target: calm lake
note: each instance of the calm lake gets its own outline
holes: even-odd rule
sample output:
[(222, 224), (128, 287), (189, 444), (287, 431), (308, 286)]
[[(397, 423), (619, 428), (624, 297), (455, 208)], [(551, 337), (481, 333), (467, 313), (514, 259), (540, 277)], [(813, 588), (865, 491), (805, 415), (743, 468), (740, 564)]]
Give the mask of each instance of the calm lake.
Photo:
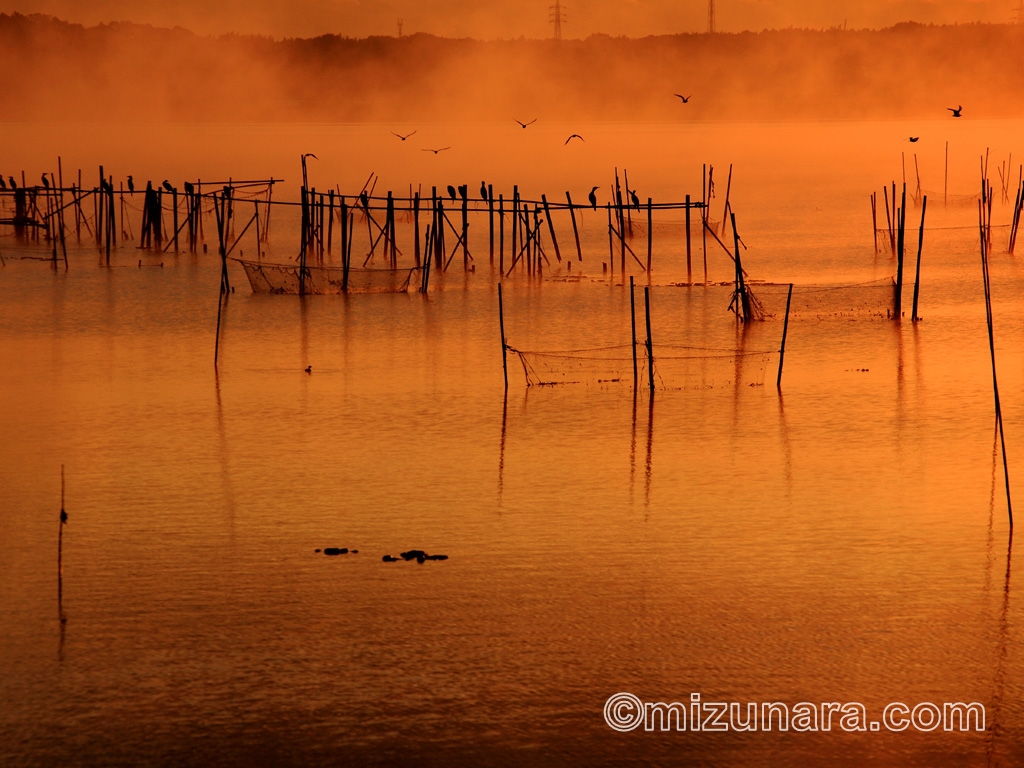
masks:
[[(630, 258), (641, 343), (645, 337), (642, 287), (649, 285), (656, 371), (660, 346), (778, 351), (787, 283), (797, 298), (818, 287), (883, 281), (896, 273), (895, 258), (872, 243), (870, 195), (894, 181), (929, 195), (921, 272), (921, 323), (909, 322), (921, 206), (907, 199), (908, 261), (902, 325), (861, 310), (838, 318), (796, 312), (789, 324), (781, 394), (775, 354), (757, 382), (697, 389), (629, 382), (530, 387), (514, 353), (505, 394), (495, 268), (488, 259), (485, 217), (472, 224), (473, 272), (456, 256), (447, 273), (432, 275), (429, 293), (320, 296), (255, 295), (232, 262), (216, 372), (213, 363), (220, 268), (212, 217), (205, 219), (209, 254), (152, 253), (120, 240), (108, 267), (94, 244), (69, 242), (68, 268), (21, 257), (50, 254), (0, 225), (0, 756), (2, 765), (320, 765), (324, 764), (533, 765), (1012, 766), (1024, 761), (1024, 659), (994, 405), (977, 222), (979, 163), (989, 149), (989, 179), (996, 191), (991, 270), (996, 351), (1010, 481), (1024, 482), (1024, 275), (1007, 247), (1024, 121), (939, 121), (919, 123), (424, 125), (405, 143), (392, 135), (417, 125), (3, 126), (0, 171), (32, 183), (61, 157), (64, 178), (95, 187), (99, 164), (121, 182), (281, 178), (274, 200), (298, 200), (299, 155), (309, 151), (310, 185), (352, 196), (377, 172), (376, 195), (488, 181), (499, 194), (584, 202), (594, 184), (603, 206), (618, 168), (645, 203), (702, 199), (702, 165), (715, 165), (711, 220), (722, 219), (727, 180), (752, 290), (776, 316), (742, 327), (728, 310), (731, 285), (686, 285), (683, 211), (667, 211), (655, 218), (651, 275)], [(516, 350), (557, 351), (630, 344), (630, 295), (618, 267), (609, 275), (606, 212), (584, 209), (581, 262), (566, 212), (554, 216), (565, 265), (554, 261), (540, 278), (515, 273), (503, 281), (505, 334)], [(761, 702), (863, 703), (865, 729), (808, 731), (614, 730), (605, 720), (606, 701), (624, 691), (644, 702)], [(981, 703), (985, 730), (871, 729), (889, 703)], [(294, 263), (299, 238), (295, 210), (274, 220), (264, 259)], [(708, 241), (708, 281), (732, 281), (735, 267), (723, 247)], [(60, 597), (57, 564), (62, 464), (66, 482)], [(632, 248), (646, 260), (646, 213), (637, 211)], [(381, 562), (413, 548), (448, 560)], [(411, 264), (411, 227), (402, 221), (399, 264)], [(703, 281), (703, 240), (694, 229), (694, 274)], [(137, 239), (141, 203), (132, 198), (128, 218)], [(365, 223), (357, 218), (356, 254), (365, 257)], [(359, 551), (327, 558), (325, 546)]]

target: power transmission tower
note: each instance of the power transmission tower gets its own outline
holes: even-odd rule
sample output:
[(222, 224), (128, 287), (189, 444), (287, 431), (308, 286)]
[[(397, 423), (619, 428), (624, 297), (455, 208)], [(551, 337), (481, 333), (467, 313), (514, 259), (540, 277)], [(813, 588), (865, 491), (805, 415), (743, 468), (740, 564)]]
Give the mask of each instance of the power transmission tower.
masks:
[(404, 21), (400, 17), (397, 21), (398, 37), (401, 38), (403, 34), (403, 27)]
[(562, 31), (561, 26), (566, 20), (564, 16), (564, 9), (561, 5), (560, 0), (555, 0), (555, 4), (549, 7), (550, 14), (549, 21), (553, 23), (554, 27), (553, 38), (556, 40), (562, 40)]
[(708, 7), (708, 33), (712, 34), (716, 32), (715, 5), (715, 0), (709, 0)]

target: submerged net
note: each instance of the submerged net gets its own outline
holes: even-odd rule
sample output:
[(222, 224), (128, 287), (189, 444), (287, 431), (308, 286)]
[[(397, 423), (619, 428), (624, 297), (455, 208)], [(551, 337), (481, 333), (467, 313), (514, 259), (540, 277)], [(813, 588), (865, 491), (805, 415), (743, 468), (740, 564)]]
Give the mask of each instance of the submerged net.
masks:
[[(421, 273), (421, 267), (390, 269), (375, 269), (349, 268), (346, 286), (343, 267), (306, 266), (305, 270), (304, 289), (307, 294), (366, 293), (391, 293), (406, 292), (412, 287), (419, 287), (419, 280), (413, 278)], [(296, 265), (286, 265), (240, 260), (254, 293), (285, 294), (300, 294), (300, 267)]]
[[(809, 285), (794, 286), (790, 311), (790, 319), (812, 319), (816, 320), (839, 319), (845, 320), (868, 319), (887, 319), (892, 317), (895, 298), (895, 281), (890, 277), (854, 285), (824, 286)], [(774, 284), (758, 284), (758, 297), (762, 306), (765, 318), (783, 319), (785, 315), (788, 285)]]
[[(745, 386), (762, 386), (773, 358), (777, 359), (778, 352), (752, 351), (667, 345), (654, 347), (654, 377), (656, 386), (663, 389), (706, 389)], [(570, 384), (600, 386), (623, 384), (632, 385), (634, 381), (631, 347), (627, 345), (553, 352), (522, 351), (508, 346), (509, 351), (517, 355), (525, 373), (527, 386), (553, 386)], [(637, 386), (646, 387), (649, 381), (648, 364), (645, 345), (637, 344)]]

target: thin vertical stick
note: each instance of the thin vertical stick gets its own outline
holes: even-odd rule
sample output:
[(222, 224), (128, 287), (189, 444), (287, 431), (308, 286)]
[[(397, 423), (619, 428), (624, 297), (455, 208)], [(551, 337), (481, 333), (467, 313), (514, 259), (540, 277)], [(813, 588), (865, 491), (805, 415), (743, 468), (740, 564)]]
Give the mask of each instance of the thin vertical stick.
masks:
[(493, 185), (488, 185), (487, 190), (489, 232), (489, 260), (492, 266), (494, 262), (495, 242), (494, 210), (493, 189)]
[(648, 231), (647, 244), (647, 266), (648, 280), (650, 280), (651, 267), (652, 261), (653, 232), (652, 217), (652, 198), (647, 198), (647, 227)]
[(634, 280), (632, 274), (629, 281), (630, 285), (631, 329), (633, 373), (634, 392), (636, 391), (638, 380), (637, 344), (636, 333), (635, 301)]
[(777, 378), (777, 389), (781, 390), (781, 384), (786, 344), (788, 332), (788, 326), (793, 288), (793, 284), (791, 283), (788, 290), (786, 310), (782, 339), (780, 349), (780, 357)]
[(648, 359), (648, 374), (650, 391), (653, 398), (655, 386), (654, 379), (654, 364), (650, 306), (649, 286), (645, 286), (644, 289), (647, 338), (646, 343)]
[(415, 264), (418, 268), (421, 264), (420, 237), (420, 224), (419, 220), (420, 206), (420, 199), (419, 192), (416, 192), (413, 197), (413, 212), (414, 234), (414, 256)]
[(560, 250), (557, 241), (549, 205), (545, 194), (541, 194), (542, 201), (550, 235), (555, 252), (556, 258), (559, 263), (561, 262)]
[(1004, 433), (996, 371), (996, 365), (994, 345), (994, 339), (993, 318), (991, 306), (991, 295), (986, 242), (986, 235), (984, 229), (983, 210), (979, 201), (979, 226), (981, 242), (981, 252), (985, 293), (987, 322), (990, 346), (996, 419), (999, 430), (1002, 451), (1004, 471), (1004, 478), (1007, 498), (1009, 526), (1012, 532), (1013, 525), (1012, 507)]
[(921, 223), (919, 233), (919, 244), (917, 258), (912, 308), (912, 322), (916, 323), (920, 319), (918, 316), (919, 291), (920, 283), (921, 259), (923, 247), (925, 217), (927, 205), (927, 194), (922, 197), (922, 212)]
[(582, 261), (582, 254), (577, 222), (575, 212), (570, 193), (566, 190), (566, 197), (571, 217), (574, 235), (578, 258), (578, 261)]
[(63, 528), (67, 521), (68, 517), (65, 508), (65, 468), (63, 463), (61, 466), (61, 499), (60, 518), (58, 540), (58, 568), (59, 590), (60, 588), (60, 580), (62, 576), (62, 538)]
[(507, 346), (504, 328), (503, 311), (503, 303), (502, 284), (498, 283), (499, 322), (502, 348), (504, 383), (506, 392), (508, 388), (507, 357)]
[(609, 247), (609, 259), (610, 275), (613, 280), (614, 277), (614, 256), (613, 233), (613, 228), (611, 214), (611, 203), (607, 203), (606, 206)]
[(498, 211), (499, 225), (499, 273), (504, 274), (505, 238), (505, 227), (503, 194), (499, 194), (499, 207)]
[(895, 319), (897, 323), (901, 322), (902, 312), (902, 294), (904, 270), (906, 199), (906, 189), (904, 184), (902, 200), (902, 205), (897, 214), (898, 227), (897, 256), (897, 275), (895, 291), (894, 308)]
[(692, 285), (691, 249), (691, 217), (690, 204), (691, 200), (690, 195), (686, 195), (685, 202), (686, 207), (685, 210), (686, 243), (687, 273), (687, 283)]
[(874, 251), (877, 256), (878, 252), (877, 218), (876, 194), (874, 191), (871, 195), (871, 205), (873, 229), (873, 233)]
[(948, 139), (945, 143), (945, 158), (944, 181), (944, 208), (947, 204), (948, 182), (948, 167), (949, 145)]

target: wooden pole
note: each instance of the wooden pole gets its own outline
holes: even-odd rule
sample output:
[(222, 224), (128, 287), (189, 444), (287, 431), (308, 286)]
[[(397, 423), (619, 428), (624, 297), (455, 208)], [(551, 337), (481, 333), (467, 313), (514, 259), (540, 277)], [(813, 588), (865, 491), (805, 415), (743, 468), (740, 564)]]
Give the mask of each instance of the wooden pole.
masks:
[(647, 202), (647, 265), (646, 270), (648, 274), (648, 282), (650, 279), (650, 275), (652, 262), (653, 230), (652, 205), (652, 198), (648, 197)]
[(904, 184), (903, 190), (902, 205), (897, 212), (897, 225), (898, 229), (897, 236), (897, 275), (895, 291), (894, 307), (895, 321), (901, 323), (902, 309), (902, 295), (904, 264), (905, 224), (906, 188)]
[(420, 199), (419, 192), (415, 192), (413, 199), (413, 212), (414, 234), (414, 256), (415, 264), (418, 268), (421, 264), (420, 237), (420, 224), (419, 220), (420, 206)]
[(647, 336), (646, 345), (648, 357), (648, 370), (649, 386), (652, 398), (655, 390), (654, 375), (654, 366), (653, 347), (651, 327), (650, 298), (649, 293), (650, 289), (649, 285), (644, 287), (646, 326)]
[(579, 234), (577, 222), (575, 214), (575, 210), (572, 202), (570, 193), (566, 190), (566, 197), (571, 217), (576, 247), (577, 251), (578, 261), (582, 261), (582, 254)]
[(638, 382), (638, 370), (637, 349), (636, 328), (635, 305), (634, 278), (631, 274), (629, 282), (630, 286), (631, 331), (633, 372), (634, 391), (636, 391)]
[(782, 339), (780, 349), (780, 357), (777, 378), (777, 389), (781, 390), (781, 384), (786, 344), (788, 332), (788, 326), (793, 288), (793, 284), (791, 283), (788, 290), (786, 310)]
[(609, 257), (610, 277), (614, 280), (614, 256), (613, 233), (613, 229), (611, 213), (611, 203), (606, 203), (609, 249)]
[(503, 194), (499, 194), (499, 206), (498, 210), (499, 228), (499, 273), (504, 274), (505, 238), (504, 202), (503, 198)]
[(545, 194), (541, 194), (542, 201), (550, 235), (555, 252), (556, 258), (559, 263), (561, 262), (560, 250), (558, 245), (549, 205)]
[(507, 346), (504, 328), (503, 311), (503, 304), (502, 285), (499, 281), (498, 288), (499, 322), (502, 348), (503, 368), (504, 384), (506, 392), (508, 388), (507, 355)]
[(877, 221), (877, 213), (876, 194), (874, 191), (871, 195), (871, 205), (873, 229), (873, 235), (874, 251), (877, 256), (878, 252)]
[(988, 333), (989, 337), (996, 419), (1000, 437), (1004, 471), (1004, 478), (1007, 500), (1009, 525), (1012, 533), (1013, 525), (1012, 507), (1008, 469), (1008, 464), (1005, 446), (1005, 439), (996, 371), (996, 362), (995, 358), (993, 318), (991, 303), (990, 279), (988, 265), (986, 234), (984, 230), (983, 210), (979, 201), (979, 226), (981, 242), (981, 253), (985, 294)]
[[(333, 230), (335, 214), (334, 212), (335, 204), (335, 192), (332, 188), (328, 194), (329, 205), (328, 212), (327, 253), (330, 255), (332, 251), (333, 237)], [(258, 235), (259, 231), (257, 226), (257, 243), (259, 239)]]
[(691, 240), (691, 217), (690, 204), (691, 200), (690, 195), (686, 195), (685, 202), (685, 220), (686, 234), (685, 238), (686, 242), (687, 283), (692, 284)]
[(927, 195), (922, 196), (922, 212), (921, 223), (919, 231), (919, 244), (917, 256), (916, 268), (912, 308), (912, 322), (916, 323), (920, 319), (918, 315), (919, 292), (920, 282), (921, 260), (923, 246), (925, 218), (927, 203)]
[(488, 185), (487, 190), (488, 215), (489, 229), (489, 261), (492, 266), (494, 262), (495, 242), (494, 210), (493, 185)]

